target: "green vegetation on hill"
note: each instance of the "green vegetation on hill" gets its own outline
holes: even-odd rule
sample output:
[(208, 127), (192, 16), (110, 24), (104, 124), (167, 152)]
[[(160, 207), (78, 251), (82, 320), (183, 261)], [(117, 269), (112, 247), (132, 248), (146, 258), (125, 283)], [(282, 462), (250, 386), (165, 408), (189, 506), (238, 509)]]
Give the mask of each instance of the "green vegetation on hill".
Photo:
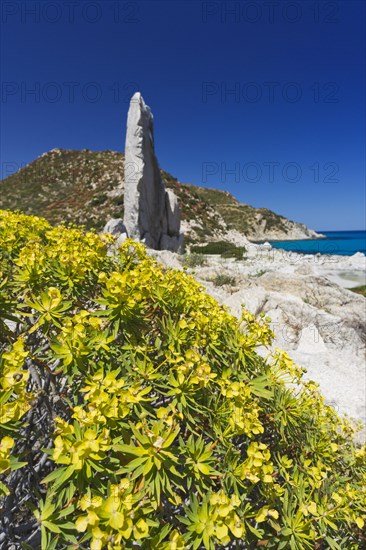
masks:
[(111, 151), (95, 152), (87, 150), (67, 150), (57, 149), (43, 155), (0, 183), (1, 189), (0, 206), (4, 209), (14, 210), (18, 209), (28, 214), (41, 215), (54, 224), (64, 221), (83, 224), (87, 227), (99, 229), (105, 224), (107, 218), (123, 214), (123, 196), (113, 196), (113, 191), (123, 184), (123, 155)]
[[(0, 210), (0, 324), (0, 530), (3, 547), (102, 550), (206, 550), (262, 547), (275, 550), (361, 550), (365, 548), (366, 488), (366, 448), (355, 448), (353, 427), (325, 404), (315, 382), (302, 380), (303, 373), (283, 351), (270, 351), (273, 335), (265, 319), (243, 311), (240, 321), (233, 317), (185, 273), (164, 268), (149, 256), (142, 245), (129, 240), (111, 254), (114, 237), (62, 226), (52, 228), (45, 220)], [(264, 346), (269, 351), (266, 359), (255, 350)]]
[(248, 205), (239, 203), (230, 193), (213, 189), (198, 187), (196, 190), (197, 195), (202, 198), (214, 207), (221, 215), (230, 229), (234, 229), (242, 232), (247, 235), (251, 235), (260, 220), (264, 220), (267, 231), (273, 229), (286, 232), (287, 230), (285, 225), (286, 219), (265, 208), (255, 208)]
[[(55, 149), (43, 155), (15, 173), (0, 182), (0, 208), (12, 210), (18, 209), (24, 213), (43, 216), (54, 225), (63, 221), (71, 222), (100, 230), (111, 217), (123, 217), (123, 199), (124, 155), (113, 151), (94, 152), (89, 150), (71, 150)], [(162, 170), (162, 179), (167, 187), (173, 189), (180, 200), (182, 211), (182, 219), (190, 223), (192, 228), (186, 234), (186, 243), (205, 242), (222, 239), (228, 230), (233, 229), (243, 233), (250, 237), (256, 235), (258, 228), (281, 231), (284, 239), (287, 233), (286, 219), (266, 209), (258, 209), (240, 203), (229, 193), (214, 189), (209, 189), (181, 183), (168, 173)]]

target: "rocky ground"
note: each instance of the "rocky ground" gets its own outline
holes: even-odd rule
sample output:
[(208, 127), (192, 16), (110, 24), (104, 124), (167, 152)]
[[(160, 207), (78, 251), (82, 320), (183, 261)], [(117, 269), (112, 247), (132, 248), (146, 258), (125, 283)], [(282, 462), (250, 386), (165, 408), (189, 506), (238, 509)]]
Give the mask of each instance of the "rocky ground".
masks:
[[(366, 283), (366, 257), (359, 253), (351, 257), (298, 254), (253, 244), (247, 247), (248, 251), (245, 259), (238, 261), (217, 256), (204, 256), (204, 264), (185, 268), (221, 303), (228, 306), (236, 315), (240, 315), (242, 304), (254, 314), (264, 313), (271, 318), (270, 324), (275, 334), (275, 345), (287, 351), (294, 360), (307, 371), (305, 377), (319, 383), (327, 402), (333, 406), (340, 415), (347, 415), (366, 425), (366, 298), (353, 292), (348, 289)], [(151, 251), (166, 266), (182, 269), (189, 258), (164, 251), (160, 252)], [(359, 441), (366, 442), (366, 431), (364, 428), (357, 436)], [(197, 256), (194, 263), (201, 263)]]

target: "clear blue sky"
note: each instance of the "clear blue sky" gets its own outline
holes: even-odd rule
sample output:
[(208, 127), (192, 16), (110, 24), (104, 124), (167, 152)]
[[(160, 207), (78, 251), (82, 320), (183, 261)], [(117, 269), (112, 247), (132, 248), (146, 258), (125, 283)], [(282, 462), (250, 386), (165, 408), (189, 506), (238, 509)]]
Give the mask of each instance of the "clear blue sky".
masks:
[(259, 207), (266, 207), (316, 229), (363, 229), (365, 225), (365, 6), (364, 0), (331, 1), (298, 0), (185, 1), (52, 0), (4, 1), (1, 6), (2, 37), (1, 42), (1, 161), (2, 177), (52, 148), (61, 148), (123, 151), (129, 96), (138, 89), (154, 112), (156, 147), (160, 165), (183, 182), (229, 190), (241, 201)]

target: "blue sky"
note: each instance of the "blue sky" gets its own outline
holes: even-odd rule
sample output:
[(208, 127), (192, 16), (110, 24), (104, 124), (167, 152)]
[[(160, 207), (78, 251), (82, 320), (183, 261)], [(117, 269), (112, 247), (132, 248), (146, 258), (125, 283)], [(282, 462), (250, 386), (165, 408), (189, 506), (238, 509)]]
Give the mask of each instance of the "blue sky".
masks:
[(134, 91), (140, 90), (154, 113), (156, 149), (160, 165), (183, 182), (229, 190), (241, 201), (259, 207), (266, 207), (318, 230), (359, 229), (365, 228), (365, 2), (356, 0), (315, 2), (310, 0), (168, 1), (78, 0), (4, 1), (1, 6), (1, 171), (2, 177), (52, 148), (82, 149), (123, 151), (128, 101)]

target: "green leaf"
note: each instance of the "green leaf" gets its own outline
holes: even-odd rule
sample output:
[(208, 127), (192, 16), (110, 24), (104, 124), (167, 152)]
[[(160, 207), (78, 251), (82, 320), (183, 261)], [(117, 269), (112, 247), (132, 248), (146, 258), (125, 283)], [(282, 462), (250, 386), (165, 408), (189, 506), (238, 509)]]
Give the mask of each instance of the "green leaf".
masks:
[(49, 539), (48, 534), (43, 524), (41, 526), (41, 544), (42, 550), (48, 550), (49, 548)]
[(73, 504), (69, 506), (58, 512), (57, 511), (57, 516), (58, 518), (62, 518), (74, 512), (76, 508), (76, 504)]
[(61, 533), (61, 529), (55, 524), (54, 524), (51, 522), (46, 520), (42, 520), (42, 525), (52, 532), (57, 533)]
[(119, 452), (120, 452), (131, 455), (138, 456), (147, 455), (147, 450), (143, 447), (138, 447), (133, 445), (119, 444), (115, 444), (117, 445), (113, 445), (113, 450)]
[(59, 468), (56, 469), (49, 474), (43, 479), (41, 481), (42, 485), (44, 483), (48, 483), (60, 477), (60, 475), (67, 470), (67, 469), (66, 465), (65, 467)]
[(69, 465), (57, 479), (53, 486), (53, 490), (54, 490), (58, 488), (69, 479), (74, 472), (76, 468), (76, 465)]
[(16, 470), (21, 468), (27, 465), (29, 463), (27, 462), (19, 462), (16, 457), (10, 456), (10, 459), (9, 459), (11, 470)]
[(251, 390), (252, 394), (265, 399), (271, 399), (274, 394), (273, 390), (267, 389), (270, 384), (269, 378), (265, 375), (261, 375), (251, 380), (248, 384)]
[(330, 538), (331, 537), (325, 537), (326, 542), (328, 543), (331, 550), (342, 550), (341, 548), (335, 540)]
[(0, 481), (0, 495), (3, 495), (8, 496), (10, 494), (10, 490), (8, 488), (4, 483)]
[(42, 505), (41, 506), (41, 518), (43, 523), (43, 520), (47, 520), (54, 512), (56, 507), (55, 506), (51, 501), (50, 499), (46, 499), (45, 503)]
[(162, 446), (164, 449), (169, 447), (175, 439), (179, 433), (180, 431), (180, 426), (178, 426), (175, 430), (166, 440)]
[(140, 466), (144, 465), (146, 462), (150, 460), (151, 459), (147, 456), (143, 456), (145, 457), (136, 458), (129, 462), (125, 469), (126, 471), (130, 471), (134, 470)]
[[(59, 526), (62, 531), (66, 530), (67, 531), (71, 530), (75, 530), (75, 524), (72, 522), (66, 522), (60, 525)], [(61, 516), (58, 516), (58, 520), (59, 518)], [(69, 533), (68, 536), (69, 537), (70, 537)], [(76, 538), (75, 541), (76, 543)]]

